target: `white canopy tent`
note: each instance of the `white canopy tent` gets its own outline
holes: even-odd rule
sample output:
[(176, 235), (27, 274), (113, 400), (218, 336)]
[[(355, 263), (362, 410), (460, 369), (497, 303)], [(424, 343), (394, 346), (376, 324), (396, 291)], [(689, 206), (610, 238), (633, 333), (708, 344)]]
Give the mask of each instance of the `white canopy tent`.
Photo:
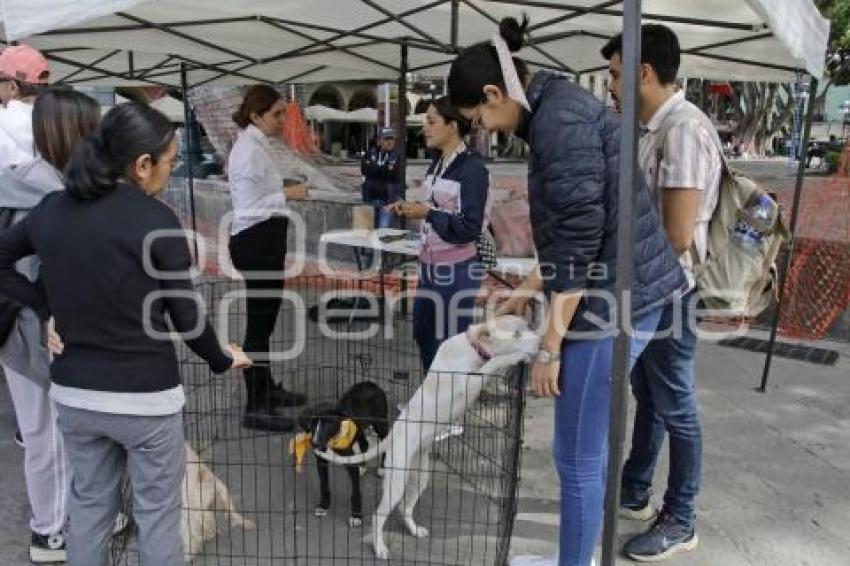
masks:
[[(347, 0), (274, 1), (186, 0), (0, 0), (6, 41), (23, 40), (43, 50), (54, 63), (54, 78), (60, 82), (116, 85), (152, 83), (186, 87), (214, 81), (233, 84), (338, 81), (350, 79), (399, 80), (402, 93), (409, 72), (442, 76), (459, 48), (491, 37), (500, 18), (526, 12), (532, 21), (530, 46), (520, 54), (533, 66), (575, 75), (600, 72), (607, 66), (598, 51), (608, 39), (623, 30), (624, 100), (621, 139), (617, 296), (620, 313), (632, 284), (631, 261), (634, 243), (632, 210), (638, 133), (636, 72), (639, 59), (639, 28), (641, 21), (663, 22), (677, 33), (683, 49), (681, 75), (722, 80), (790, 82), (806, 72), (816, 81), (822, 76), (830, 22), (821, 17), (811, 0), (577, 0)], [(614, 358), (608, 486), (602, 565), (614, 565), (620, 469), (625, 428), (630, 341), (621, 317)], [(801, 159), (790, 226), (793, 233), (805, 168)], [(808, 140), (812, 110), (810, 103), (802, 147)], [(770, 361), (769, 348), (761, 390), (765, 387)], [(777, 325), (774, 317), (771, 348)]]
[(373, 108), (362, 108), (348, 112), (320, 105), (313, 105), (305, 108), (304, 113), (306, 118), (318, 122), (326, 122), (369, 123), (376, 124), (378, 117), (378, 111)]
[[(212, 81), (239, 84), (254, 82), (312, 82), (367, 78), (393, 81), (400, 73), (400, 45), (409, 46), (407, 71), (442, 76), (457, 48), (491, 37), (500, 18), (525, 12), (531, 17), (533, 45), (520, 54), (535, 66), (573, 73), (595, 72), (605, 65), (598, 51), (605, 41), (622, 29), (622, 2), (595, 0), (544, 1), (516, 0), (320, 0), (279, 2), (255, 0), (236, 2), (227, 0), (0, 0), (6, 41), (23, 40), (45, 51), (54, 63), (54, 81), (114, 85), (153, 83), (180, 86), (179, 61), (190, 63), (189, 85)], [(643, 20), (664, 22), (679, 35), (684, 51), (681, 73), (686, 76), (733, 80), (791, 81), (799, 70), (820, 78), (829, 26), (809, 0), (708, 0), (697, 2), (674, 0), (644, 0)]]
[[(373, 124), (377, 123), (378, 117), (378, 110), (371, 108), (363, 108), (348, 112), (320, 105), (314, 105), (304, 108), (304, 114), (307, 119), (318, 122), (327, 122), (371, 123)], [(411, 114), (406, 116), (406, 123), (410, 126), (423, 126), (425, 114)]]

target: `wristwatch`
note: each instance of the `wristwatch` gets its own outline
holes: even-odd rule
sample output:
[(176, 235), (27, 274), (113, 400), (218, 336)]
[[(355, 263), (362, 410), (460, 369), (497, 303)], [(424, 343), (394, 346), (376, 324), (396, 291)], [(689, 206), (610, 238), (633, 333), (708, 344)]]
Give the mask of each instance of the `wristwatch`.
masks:
[(549, 351), (545, 347), (541, 346), (538, 352), (536, 357), (536, 361), (545, 364), (550, 364), (554, 362), (559, 361), (559, 357), (554, 353)]

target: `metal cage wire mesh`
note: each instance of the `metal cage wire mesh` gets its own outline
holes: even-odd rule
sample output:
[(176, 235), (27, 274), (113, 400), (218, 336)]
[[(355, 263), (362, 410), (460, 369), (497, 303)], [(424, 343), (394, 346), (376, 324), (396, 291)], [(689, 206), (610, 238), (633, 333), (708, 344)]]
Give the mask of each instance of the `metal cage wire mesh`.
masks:
[[(322, 492), (315, 456), (308, 455), (299, 474), (288, 446), (296, 431), (280, 435), (241, 427), (245, 393), (241, 377), (232, 372), (218, 377), (181, 343), (177, 348), (187, 401), (183, 412), (186, 442), (189, 447), (182, 522), (187, 563), (220, 566), (290, 564), (387, 564), (376, 559), (372, 545), (372, 518), (382, 496), (382, 480), (378, 475), (380, 457), (357, 469), (362, 503), (363, 526), (351, 526), (353, 480), (344, 466), (330, 464), (328, 478), (330, 505), (324, 518), (316, 515)], [(390, 514), (384, 530), (392, 564), (505, 564), (514, 521), (521, 440), (525, 369), (521, 365), (502, 375), (488, 376), (478, 398), (450, 428), (430, 414), (406, 415), (411, 426), (436, 425), (442, 438), (427, 451), (431, 460), (420, 469), (414, 464), (393, 461), (382, 474), (404, 473), (415, 479), (425, 470), (429, 473), (428, 484), (415, 506), (414, 519), (429, 531), (427, 538), (412, 537), (402, 522), (402, 504)], [(272, 374), (285, 388), (308, 395), (308, 407), (333, 407), (354, 384), (370, 382), (378, 386), (387, 396), (390, 426), (424, 379), (405, 304), (379, 304), (371, 317), (356, 309), (335, 312), (323, 308), (359, 289), (371, 289), (373, 281), (311, 276), (286, 281), (293, 300), (284, 300), (272, 341), (272, 351), (284, 351), (300, 343), (297, 357), (271, 362)], [(242, 291), (239, 281), (209, 281), (197, 287), (218, 330), (226, 329), (234, 342), (245, 325), (244, 301), (232, 299)], [(113, 541), (113, 565), (139, 564), (133, 529)], [(439, 383), (463, 393), (471, 376), (464, 374), (440, 374)], [(220, 480), (226, 491), (225, 497), (215, 497), (211, 476)], [(127, 481), (124, 507), (132, 516), (132, 499)], [(321, 320), (327, 320), (327, 328), (344, 334), (328, 337), (322, 331)], [(382, 320), (391, 328), (362, 333)], [(296, 419), (306, 408), (294, 407), (286, 411)], [(372, 426), (366, 437), (371, 444), (379, 441)], [(226, 511), (229, 498), (238, 514), (236, 519)], [(205, 481), (195, 480), (199, 472)]]

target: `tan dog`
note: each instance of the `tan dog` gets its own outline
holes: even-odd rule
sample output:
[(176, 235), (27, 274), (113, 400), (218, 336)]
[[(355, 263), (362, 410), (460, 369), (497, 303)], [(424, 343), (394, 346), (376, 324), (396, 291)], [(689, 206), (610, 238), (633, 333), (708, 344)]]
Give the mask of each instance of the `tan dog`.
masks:
[(238, 512), (226, 486), (200, 459), (197, 453), (186, 443), (187, 464), (185, 476), (182, 487), (182, 495), (183, 505), (181, 525), (181, 534), (186, 560), (190, 561), (199, 554), (206, 542), (216, 537), (218, 533), (216, 518), (217, 511), (225, 513), (234, 527), (248, 529), (255, 529), (255, 523)]

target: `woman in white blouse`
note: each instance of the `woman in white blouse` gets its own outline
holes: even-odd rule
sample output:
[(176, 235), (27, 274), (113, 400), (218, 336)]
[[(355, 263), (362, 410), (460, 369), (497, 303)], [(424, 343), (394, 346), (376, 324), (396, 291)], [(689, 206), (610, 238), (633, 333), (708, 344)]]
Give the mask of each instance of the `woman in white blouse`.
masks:
[[(307, 192), (306, 184), (284, 185), (284, 176), (279, 172), (268, 138), (282, 136), (285, 104), (279, 92), (267, 85), (254, 85), (247, 90), (241, 105), (232, 118), (241, 129), (228, 157), (228, 174), (234, 214), (229, 245), (233, 265), (243, 276), (248, 294), (246, 301), (247, 317), (244, 350), (254, 361), (254, 366), (243, 371), (248, 395), (243, 420), (243, 427), (283, 432), (293, 429), (295, 423), (280, 412), (280, 407), (300, 405), (305, 402), (304, 396), (286, 390), (272, 379), (269, 363), (270, 338), (274, 330), (282, 300), (279, 295), (269, 297), (269, 291), (282, 291), (287, 239), (288, 219), (286, 215), (287, 200), (305, 199)], [(251, 292), (262, 291), (266, 296), (252, 297)], [(281, 274), (270, 278), (270, 272)]]

